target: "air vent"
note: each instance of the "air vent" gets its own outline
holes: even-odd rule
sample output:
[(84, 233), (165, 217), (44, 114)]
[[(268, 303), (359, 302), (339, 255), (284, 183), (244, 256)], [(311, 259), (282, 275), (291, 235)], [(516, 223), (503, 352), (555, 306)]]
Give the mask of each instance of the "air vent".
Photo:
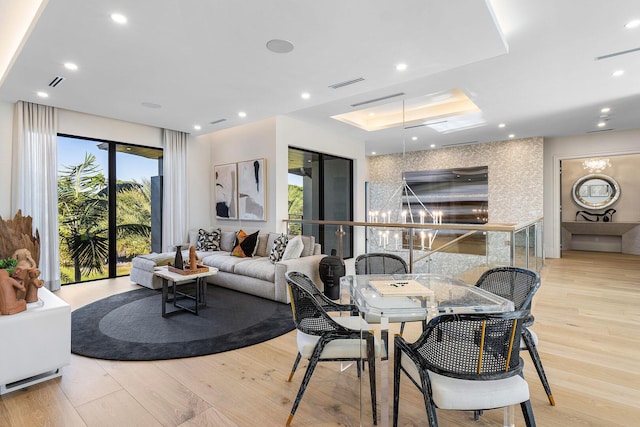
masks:
[(405, 95), (405, 93), (397, 93), (395, 94), (394, 94), (378, 98), (360, 102), (355, 104), (351, 104), (352, 107), (356, 107), (385, 100), (390, 99), (396, 97)]
[(223, 119), (214, 120), (209, 123), (213, 125), (218, 124), (227, 120), (226, 118), (222, 118)]
[(475, 141), (471, 141), (458, 143), (444, 144), (443, 143), (442, 147), (447, 147), (460, 146), (476, 144), (479, 142), (476, 139)]
[(601, 60), (610, 58), (623, 55), (640, 51), (640, 47), (636, 48), (623, 51), (613, 53), (601, 56), (595, 58), (595, 60)]
[(64, 77), (56, 76), (49, 84), (48, 86), (51, 87), (55, 87), (59, 84), (65, 79)]
[(365, 80), (361, 77), (355, 79), (342, 82), (327, 86), (330, 88), (336, 89), (340, 88), (357, 83)]
[(605, 132), (614, 130), (613, 128), (610, 128), (606, 129), (601, 129), (588, 131), (585, 133), (594, 133)]
[(447, 120), (443, 120), (441, 121), (433, 122), (429, 122), (415, 125), (411, 126), (407, 126), (403, 129), (410, 129), (422, 127), (435, 125), (439, 124), (446, 123), (449, 121)]

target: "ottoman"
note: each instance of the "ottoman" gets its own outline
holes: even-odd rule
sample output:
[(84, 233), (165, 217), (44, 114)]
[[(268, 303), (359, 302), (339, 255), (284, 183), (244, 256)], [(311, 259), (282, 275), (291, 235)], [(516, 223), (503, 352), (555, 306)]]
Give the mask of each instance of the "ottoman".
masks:
[(132, 267), (130, 271), (130, 279), (133, 282), (152, 289), (162, 289), (162, 279), (154, 275), (154, 268), (160, 266), (165, 266), (173, 262), (175, 256), (175, 252), (166, 252), (164, 253), (156, 253), (141, 255), (133, 258), (132, 263)]

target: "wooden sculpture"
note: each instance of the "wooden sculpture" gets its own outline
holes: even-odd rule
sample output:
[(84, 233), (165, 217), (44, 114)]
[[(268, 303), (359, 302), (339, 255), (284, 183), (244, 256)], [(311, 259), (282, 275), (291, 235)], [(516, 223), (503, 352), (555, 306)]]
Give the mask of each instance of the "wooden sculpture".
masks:
[(40, 248), (40, 239), (38, 230), (33, 231), (31, 216), (23, 216), (19, 209), (15, 216), (12, 220), (5, 220), (0, 217), (0, 259), (9, 258), (18, 250), (25, 249), (29, 252), (36, 266), (39, 264)]
[(12, 277), (20, 281), (25, 289), (24, 293), (21, 291), (17, 292), (17, 298), (19, 299), (24, 298), (28, 304), (29, 303), (38, 301), (37, 293), (39, 288), (43, 286), (44, 282), (43, 280), (37, 279), (41, 271), (36, 268), (31, 268), (17, 267), (14, 271)]
[(0, 268), (0, 315), (6, 315), (15, 314), (26, 310), (26, 301), (23, 299), (17, 299), (16, 293), (19, 291), (25, 292), (26, 290), (23, 284), (10, 276), (6, 270)]
[(190, 246), (189, 253), (189, 260), (190, 270), (194, 271), (197, 270), (197, 257), (196, 250), (195, 246)]

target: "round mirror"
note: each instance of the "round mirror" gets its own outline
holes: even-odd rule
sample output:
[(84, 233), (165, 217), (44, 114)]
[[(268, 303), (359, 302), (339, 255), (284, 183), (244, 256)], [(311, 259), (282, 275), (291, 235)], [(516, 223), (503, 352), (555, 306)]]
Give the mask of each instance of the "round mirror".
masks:
[(620, 195), (620, 188), (618, 183), (610, 176), (602, 174), (591, 174), (580, 178), (573, 184), (572, 195), (574, 200), (579, 206), (590, 209), (602, 209), (610, 206), (617, 201)]

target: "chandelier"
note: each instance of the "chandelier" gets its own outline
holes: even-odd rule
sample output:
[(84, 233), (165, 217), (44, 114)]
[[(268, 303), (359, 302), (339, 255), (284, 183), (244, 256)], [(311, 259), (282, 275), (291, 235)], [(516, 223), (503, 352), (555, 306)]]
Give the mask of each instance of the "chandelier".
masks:
[(590, 158), (582, 162), (583, 168), (587, 170), (591, 173), (599, 173), (611, 166), (610, 162), (608, 158)]

